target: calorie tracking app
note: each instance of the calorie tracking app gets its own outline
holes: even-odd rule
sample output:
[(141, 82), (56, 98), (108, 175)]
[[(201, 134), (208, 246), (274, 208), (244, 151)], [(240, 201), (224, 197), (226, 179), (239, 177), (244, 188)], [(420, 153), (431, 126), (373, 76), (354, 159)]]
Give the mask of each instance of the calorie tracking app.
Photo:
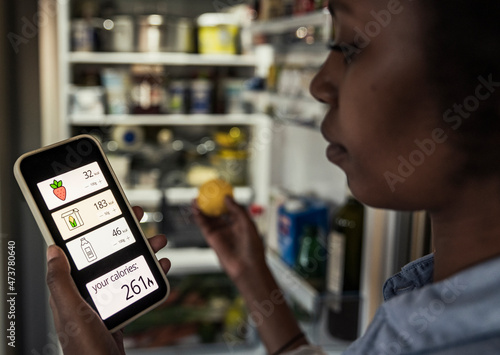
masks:
[[(135, 243), (135, 238), (98, 163), (94, 162), (37, 183), (38, 188), (43, 199), (73, 261), (78, 270), (82, 270)], [(144, 257), (141, 255), (86, 283), (86, 287), (102, 319), (106, 319), (154, 291), (159, 287)]]

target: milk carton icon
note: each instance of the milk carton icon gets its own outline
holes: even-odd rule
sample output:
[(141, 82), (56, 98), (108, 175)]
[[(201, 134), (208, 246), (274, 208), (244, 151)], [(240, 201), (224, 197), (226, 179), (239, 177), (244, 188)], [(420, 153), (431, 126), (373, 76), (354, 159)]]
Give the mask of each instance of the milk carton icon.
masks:
[(81, 248), (88, 262), (89, 262), (93, 261), (97, 259), (97, 256), (91, 244), (84, 238), (82, 238), (81, 241)]
[(61, 217), (65, 222), (67, 226), (70, 231), (75, 229), (78, 228), (84, 224), (78, 209), (73, 209), (62, 214)]

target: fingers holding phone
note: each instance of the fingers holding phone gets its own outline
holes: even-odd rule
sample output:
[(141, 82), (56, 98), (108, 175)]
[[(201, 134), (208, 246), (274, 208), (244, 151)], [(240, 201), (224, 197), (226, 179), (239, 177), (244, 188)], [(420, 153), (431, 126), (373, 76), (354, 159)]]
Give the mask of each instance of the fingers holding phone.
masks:
[(60, 288), (66, 293), (74, 290), (51, 280), (70, 276), (82, 299), (89, 303), (111, 332), (117, 331), (136, 318), (160, 304), (169, 296), (169, 283), (164, 274), (170, 267), (169, 261), (165, 259), (158, 262), (154, 253), (166, 244), (165, 236), (157, 236), (148, 241), (137, 222), (144, 215), (141, 208), (131, 208), (99, 142), (89, 135), (81, 135), (23, 155), (15, 162), (14, 173), (22, 192), (48, 245), (56, 244), (65, 255), (66, 265), (56, 263), (49, 275), (48, 281), (52, 288)]
[(70, 273), (70, 265), (63, 251), (57, 245), (50, 245), (47, 250), (47, 284), (50, 291), (50, 305), (53, 313), (56, 330), (64, 354), (124, 354), (123, 339), (121, 330), (112, 335), (97, 314), (80, 295)]

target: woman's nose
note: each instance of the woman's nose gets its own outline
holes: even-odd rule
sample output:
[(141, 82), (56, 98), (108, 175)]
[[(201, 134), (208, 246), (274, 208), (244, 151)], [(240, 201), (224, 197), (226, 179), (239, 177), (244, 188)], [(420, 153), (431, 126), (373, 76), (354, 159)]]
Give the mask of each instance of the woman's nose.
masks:
[(336, 107), (338, 103), (338, 92), (341, 70), (343, 64), (338, 53), (331, 51), (326, 60), (311, 82), (310, 87), (310, 92), (315, 99), (323, 103), (329, 104), (332, 107)]

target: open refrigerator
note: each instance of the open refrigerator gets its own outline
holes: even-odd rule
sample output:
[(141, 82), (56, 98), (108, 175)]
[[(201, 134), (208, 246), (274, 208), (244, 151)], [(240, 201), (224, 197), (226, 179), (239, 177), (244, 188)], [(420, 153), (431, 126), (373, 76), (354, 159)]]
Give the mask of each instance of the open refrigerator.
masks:
[[(309, 82), (328, 54), (324, 44), (331, 32), (328, 13), (323, 9), (299, 16), (257, 21), (248, 26), (247, 33), (259, 38), (259, 56), (255, 52), (226, 56), (206, 56), (190, 53), (155, 53), (74, 51), (70, 38), (74, 24), (73, 5), (86, 2), (73, 0), (57, 3), (57, 17), (43, 29), (47, 39), (41, 53), (48, 70), (42, 76), (42, 84), (47, 90), (42, 95), (43, 108), (42, 142), (46, 144), (85, 131), (89, 132), (104, 131), (101, 138), (110, 149), (115, 126), (124, 127), (126, 132), (136, 132), (136, 126), (146, 127), (144, 136), (167, 139), (170, 134), (178, 132), (186, 137), (183, 144), (188, 147), (190, 134), (204, 128), (203, 137), (236, 127), (246, 134), (253, 149), (253, 157), (249, 162), (249, 182), (236, 187), (236, 200), (246, 205), (257, 204), (267, 212), (263, 233), (268, 246), (267, 261), (279, 284), (301, 320), (301, 324), (312, 342), (324, 347), (328, 353), (339, 354), (349, 343), (331, 337), (327, 329), (327, 317), (331, 296), (314, 289), (285, 264), (276, 253), (275, 223), (272, 217), (284, 194), (298, 196), (314, 196), (328, 202), (333, 208), (343, 203), (346, 183), (344, 174), (325, 160), (325, 143), (318, 128), (326, 108), (312, 99), (308, 92)], [(165, 305), (133, 325), (134, 331), (145, 330), (148, 335), (129, 337), (127, 354), (149, 354), (174, 353), (178, 354), (265, 353), (254, 328), (248, 328), (234, 348), (222, 336), (231, 322), (231, 314), (244, 318), (245, 311), (234, 287), (225, 277), (214, 253), (203, 244), (189, 216), (189, 203), (196, 195), (196, 187), (176, 186), (133, 187), (125, 190), (131, 202), (146, 207), (146, 217), (142, 224), (148, 235), (166, 231), (168, 235), (179, 234), (177, 247), (164, 249), (157, 256), (170, 258), (173, 266), (169, 275), (176, 289), (170, 305)], [(167, 114), (91, 114), (71, 111), (70, 105), (75, 83), (82, 68), (125, 67), (145, 62), (150, 65), (168, 67), (187, 76), (186, 68), (218, 68), (218, 74), (256, 79), (255, 67), (267, 74), (267, 90), (253, 90), (245, 94), (257, 105), (253, 113)], [(365, 330), (382, 300), (381, 288), (385, 280), (407, 262), (430, 250), (428, 224), (424, 214), (366, 209), (365, 216), (361, 295), (359, 306), (359, 335)], [(144, 164), (138, 181), (147, 182), (157, 178), (162, 172), (144, 173), (148, 166)], [(183, 335), (181, 342), (156, 342), (155, 338), (165, 338), (173, 332)], [(130, 162), (116, 157), (114, 167), (130, 166)], [(195, 236), (191, 244), (181, 245), (186, 236)], [(186, 319), (187, 325), (171, 322), (172, 319)], [(50, 71), (58, 73), (58, 82), (46, 73)], [(181, 9), (180, 1), (173, 1), (173, 7)], [(146, 147), (148, 157), (155, 148)], [(200, 2), (200, 8), (207, 8), (207, 2)], [(189, 320), (197, 316), (196, 327)], [(129, 6), (132, 1), (121, 1)], [(123, 154), (130, 157), (133, 151)], [(208, 143), (200, 140), (197, 145)]]

